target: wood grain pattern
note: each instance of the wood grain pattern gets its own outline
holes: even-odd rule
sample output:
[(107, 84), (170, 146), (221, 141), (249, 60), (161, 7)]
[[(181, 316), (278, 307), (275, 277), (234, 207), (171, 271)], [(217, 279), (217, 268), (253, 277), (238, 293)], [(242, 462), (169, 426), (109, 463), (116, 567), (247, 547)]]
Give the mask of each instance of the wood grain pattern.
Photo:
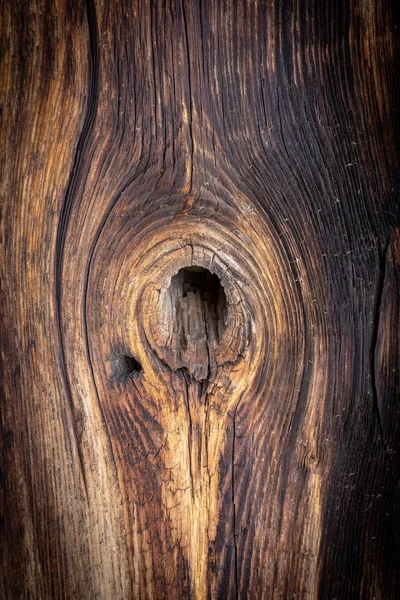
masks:
[(398, 70), (398, 16), (390, 0), (344, 2), (236, 0), (73, 1), (15, 0), (2, 6), (1, 67), (2, 126), (0, 264), (1, 431), (0, 517), (2, 557), (0, 598), (155, 599), (209, 598), (394, 600), (400, 597), (400, 447), (399, 329), (400, 261)]

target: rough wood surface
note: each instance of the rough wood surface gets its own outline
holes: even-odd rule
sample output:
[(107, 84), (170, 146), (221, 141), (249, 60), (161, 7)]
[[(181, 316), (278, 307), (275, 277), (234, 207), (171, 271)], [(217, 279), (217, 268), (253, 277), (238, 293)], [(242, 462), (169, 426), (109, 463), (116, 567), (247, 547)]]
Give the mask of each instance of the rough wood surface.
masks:
[(1, 372), (0, 539), (2, 554), (0, 597), (6, 599), (276, 599), (397, 600), (400, 596), (400, 333), (400, 260), (398, 70), (398, 33), (394, 1), (201, 0), (86, 0), (6, 0), (1, 9), (1, 132), (0, 327)]

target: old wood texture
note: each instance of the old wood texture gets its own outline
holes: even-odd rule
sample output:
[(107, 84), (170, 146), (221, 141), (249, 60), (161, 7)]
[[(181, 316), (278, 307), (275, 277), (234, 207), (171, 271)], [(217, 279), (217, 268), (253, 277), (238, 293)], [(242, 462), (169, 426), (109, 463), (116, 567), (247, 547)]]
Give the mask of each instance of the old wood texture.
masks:
[(2, 105), (0, 270), (1, 428), (1, 599), (264, 599), (397, 600), (400, 596), (400, 333), (400, 217), (399, 208), (398, 25), (394, 2), (293, 0), (113, 0), (6, 0), (2, 7), (1, 66)]

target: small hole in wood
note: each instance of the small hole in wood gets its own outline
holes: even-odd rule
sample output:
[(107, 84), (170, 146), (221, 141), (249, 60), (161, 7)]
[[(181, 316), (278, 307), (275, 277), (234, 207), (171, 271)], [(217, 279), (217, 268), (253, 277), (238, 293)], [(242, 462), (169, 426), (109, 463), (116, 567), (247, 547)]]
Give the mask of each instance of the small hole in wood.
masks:
[(121, 383), (127, 380), (131, 376), (142, 372), (142, 367), (138, 361), (134, 357), (127, 355), (117, 354), (112, 357), (113, 375), (116, 381)]
[[(192, 329), (191, 333), (193, 338), (200, 327), (199, 323), (194, 322), (198, 320), (204, 323), (207, 337), (211, 340), (219, 341), (226, 326), (226, 320), (228, 309), (227, 299), (222, 285), (217, 275), (212, 273), (208, 269), (198, 266), (191, 266), (180, 269), (172, 278), (169, 293), (171, 301), (170, 306), (175, 308), (175, 314), (178, 321), (184, 320), (191, 315), (184, 317), (183, 313), (187, 311), (193, 315)], [(198, 312), (197, 318), (194, 316)]]

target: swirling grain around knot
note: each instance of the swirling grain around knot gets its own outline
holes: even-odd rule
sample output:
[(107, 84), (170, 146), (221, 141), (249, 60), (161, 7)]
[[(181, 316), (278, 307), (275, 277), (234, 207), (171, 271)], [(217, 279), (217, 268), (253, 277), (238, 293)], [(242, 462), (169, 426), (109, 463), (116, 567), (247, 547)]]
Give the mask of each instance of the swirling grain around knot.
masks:
[[(93, 363), (104, 368), (96, 368), (96, 384), (116, 454), (123, 465), (120, 469), (131, 530), (132, 553), (139, 558), (150, 550), (167, 579), (183, 560), (193, 584), (206, 595), (218, 539), (232, 535), (232, 549), (224, 552), (255, 552), (242, 539), (239, 548), (235, 531), (237, 504), (242, 515), (250, 511), (255, 502), (270, 506), (264, 496), (273, 485), (274, 470), (265, 465), (287, 461), (287, 456), (274, 453), (274, 437), (279, 430), (284, 436), (297, 410), (296, 402), (304, 377), (304, 296), (306, 292), (288, 274), (291, 270), (285, 249), (276, 236), (265, 234), (266, 224), (255, 208), (250, 213), (237, 208), (237, 214), (231, 216), (235, 223), (243, 223), (240, 235), (216, 215), (210, 218), (170, 214), (157, 219), (157, 211), (135, 227), (123, 210), (124, 219), (110, 217), (99, 238), (92, 264), (88, 292), (91, 302), (88, 312), (89, 343)], [(208, 372), (190, 369), (197, 356), (186, 354), (185, 362), (173, 346), (168, 347), (169, 321), (175, 314), (166, 300), (173, 279), (180, 270), (194, 266), (216, 275), (225, 294), (227, 305), (223, 333), (214, 346), (213, 362)], [(241, 456), (236, 447), (234, 464), (230, 464), (238, 422), (252, 427), (251, 433), (264, 448), (264, 455), (243, 469)], [(132, 356), (142, 368), (122, 383), (108, 378), (115, 356)], [(314, 427), (317, 398), (313, 385), (322, 393), (323, 381), (313, 378), (312, 369), (306, 365), (310, 394), (310, 427)], [(319, 530), (318, 497), (309, 498), (304, 490), (304, 518)], [(221, 490), (232, 488), (235, 477), (235, 498), (221, 496)], [(314, 489), (318, 473), (314, 465), (309, 486)], [(148, 500), (138, 501), (147, 486), (151, 492)], [(321, 355), (321, 336), (315, 336), (319, 346), (315, 354)], [(258, 540), (263, 553), (266, 539)], [(169, 558), (167, 562), (161, 560), (167, 551)], [(222, 580), (216, 579), (214, 586), (222, 585)], [(154, 538), (160, 539), (158, 551)], [(219, 197), (220, 206), (227, 200)], [(286, 524), (288, 535), (292, 525)], [(228, 555), (221, 561), (231, 561)]]

